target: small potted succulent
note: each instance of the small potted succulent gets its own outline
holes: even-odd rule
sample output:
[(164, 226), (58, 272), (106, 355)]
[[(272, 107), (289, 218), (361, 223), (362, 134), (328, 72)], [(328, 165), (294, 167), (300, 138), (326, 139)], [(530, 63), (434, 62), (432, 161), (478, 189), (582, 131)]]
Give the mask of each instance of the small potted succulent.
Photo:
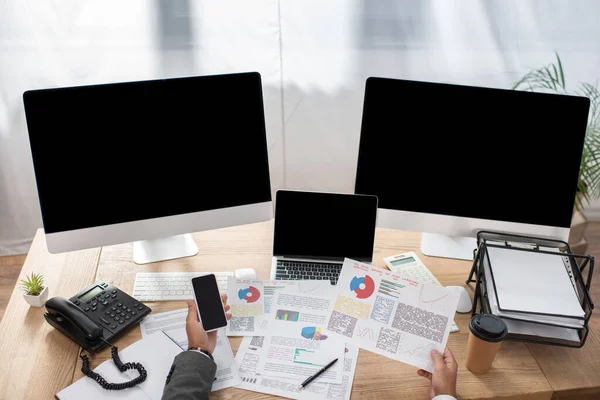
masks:
[(44, 284), (44, 277), (40, 274), (36, 274), (32, 273), (30, 276), (26, 276), (26, 279), (22, 279), (20, 282), (20, 286), (23, 291), (23, 296), (27, 302), (30, 306), (37, 307), (43, 307), (48, 299), (48, 288)]

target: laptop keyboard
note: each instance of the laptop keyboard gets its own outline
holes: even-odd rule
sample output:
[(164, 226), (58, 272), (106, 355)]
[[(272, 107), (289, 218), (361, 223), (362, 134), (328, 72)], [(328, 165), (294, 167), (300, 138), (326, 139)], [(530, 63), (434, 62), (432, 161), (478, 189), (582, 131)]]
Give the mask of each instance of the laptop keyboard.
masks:
[(278, 260), (276, 270), (276, 279), (281, 280), (330, 280), (332, 286), (336, 284), (343, 264), (294, 261), (286, 261)]

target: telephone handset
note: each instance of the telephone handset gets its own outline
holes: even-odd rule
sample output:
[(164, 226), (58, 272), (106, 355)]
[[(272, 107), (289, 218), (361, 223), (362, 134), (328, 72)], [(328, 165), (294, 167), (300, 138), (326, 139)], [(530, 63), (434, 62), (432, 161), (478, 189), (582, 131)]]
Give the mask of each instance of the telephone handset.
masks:
[[(68, 300), (60, 297), (55, 297), (48, 300), (45, 305), (47, 312), (45, 316), (48, 322), (52, 321), (51, 326), (60, 325), (62, 329), (69, 331), (71, 339), (86, 349), (88, 344), (98, 344), (103, 333), (103, 329), (86, 315), (84, 311)], [(89, 347), (89, 351), (92, 351), (93, 347)]]
[[(140, 363), (122, 363), (118, 355), (118, 348), (109, 343), (113, 340), (138, 324), (140, 320), (150, 313), (151, 309), (115, 287), (103, 281), (99, 281), (68, 299), (58, 297), (50, 298), (45, 305), (47, 312), (43, 315), (48, 323), (82, 347), (80, 357), (83, 361), (82, 372), (97, 382), (104, 388), (110, 390), (119, 390), (135, 386), (146, 379), (148, 373)], [(137, 369), (140, 375), (129, 382), (116, 384), (110, 383), (89, 368), (89, 358), (83, 353), (84, 349), (92, 354), (107, 346), (111, 346), (111, 354), (114, 362), (121, 372), (131, 369)]]

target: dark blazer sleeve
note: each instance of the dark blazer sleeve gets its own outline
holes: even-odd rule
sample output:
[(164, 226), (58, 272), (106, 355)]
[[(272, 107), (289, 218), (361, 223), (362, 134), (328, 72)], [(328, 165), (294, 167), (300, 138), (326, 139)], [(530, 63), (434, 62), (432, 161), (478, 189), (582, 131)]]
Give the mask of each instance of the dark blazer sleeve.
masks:
[(165, 400), (208, 400), (217, 369), (216, 363), (206, 356), (194, 351), (184, 351), (175, 357), (172, 367), (167, 377), (162, 399)]

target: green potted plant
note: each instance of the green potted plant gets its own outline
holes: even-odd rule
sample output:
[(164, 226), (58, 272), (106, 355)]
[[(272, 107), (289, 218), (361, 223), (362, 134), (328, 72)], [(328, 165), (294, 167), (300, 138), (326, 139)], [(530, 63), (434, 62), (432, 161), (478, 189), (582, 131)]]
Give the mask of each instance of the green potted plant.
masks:
[(43, 275), (31, 273), (31, 276), (25, 276), (25, 279), (20, 280), (20, 286), (23, 291), (23, 296), (27, 302), (29, 304), (34, 307), (43, 307), (47, 301), (48, 295), (48, 289), (46, 285), (44, 285), (44, 279)]
[(579, 83), (577, 87), (572, 90), (567, 89), (563, 67), (559, 56), (556, 52), (556, 61), (540, 68), (529, 72), (514, 85), (512, 89), (583, 96), (590, 99), (590, 107), (583, 151), (577, 188), (578, 193), (575, 199), (575, 203), (573, 219), (569, 241), (575, 252), (585, 252), (587, 244), (583, 235), (588, 222), (581, 212), (586, 204), (600, 197), (600, 91), (596, 84), (584, 83)]

